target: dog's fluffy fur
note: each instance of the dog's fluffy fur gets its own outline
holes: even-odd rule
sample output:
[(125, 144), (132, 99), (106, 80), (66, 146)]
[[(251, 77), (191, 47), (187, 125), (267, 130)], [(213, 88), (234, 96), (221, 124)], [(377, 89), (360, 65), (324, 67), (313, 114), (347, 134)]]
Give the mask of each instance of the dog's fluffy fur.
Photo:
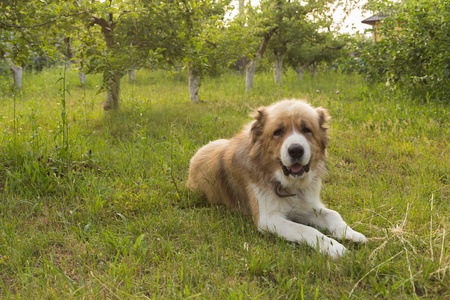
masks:
[(364, 235), (353, 230), (346, 224), (337, 212), (324, 207), (319, 198), (322, 177), (326, 170), (326, 149), (329, 137), (325, 124), (329, 117), (325, 109), (312, 107), (301, 100), (285, 100), (266, 107), (261, 107), (253, 114), (254, 120), (239, 133), (229, 140), (223, 139), (211, 142), (203, 147), (195, 154), (190, 163), (188, 185), (191, 190), (201, 193), (213, 204), (223, 204), (232, 209), (251, 214), (255, 223), (260, 230), (272, 232), (290, 241), (303, 242), (335, 258), (347, 251), (343, 245), (324, 235), (316, 229), (307, 225), (311, 224), (319, 228), (326, 228), (334, 237), (359, 242), (366, 242)]

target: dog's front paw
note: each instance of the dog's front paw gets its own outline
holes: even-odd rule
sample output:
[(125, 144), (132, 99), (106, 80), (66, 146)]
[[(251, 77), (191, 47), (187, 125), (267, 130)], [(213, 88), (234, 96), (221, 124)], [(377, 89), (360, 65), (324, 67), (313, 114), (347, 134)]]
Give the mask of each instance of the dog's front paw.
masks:
[(346, 235), (346, 238), (352, 241), (359, 243), (366, 243), (368, 241), (366, 237), (363, 234), (356, 231), (352, 229), (351, 230), (351, 237), (347, 237)]
[(323, 237), (325, 238), (319, 242), (319, 248), (320, 252), (321, 252), (328, 255), (334, 259), (336, 259), (343, 255), (344, 255), (347, 250), (343, 245), (335, 240), (332, 239), (327, 237)]
[(365, 243), (367, 242), (367, 238), (362, 234), (354, 230), (348, 226), (346, 226), (338, 230), (333, 231), (333, 235), (338, 238), (342, 240), (347, 240), (359, 243)]

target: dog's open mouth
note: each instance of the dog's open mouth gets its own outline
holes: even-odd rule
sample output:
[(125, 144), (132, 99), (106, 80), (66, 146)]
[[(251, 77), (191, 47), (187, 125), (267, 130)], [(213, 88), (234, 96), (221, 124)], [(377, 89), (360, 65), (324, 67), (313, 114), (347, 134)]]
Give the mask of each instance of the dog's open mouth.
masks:
[(309, 172), (310, 168), (310, 162), (307, 163), (309, 164), (303, 165), (296, 163), (289, 167), (287, 167), (283, 164), (280, 162), (284, 175), (287, 176), (292, 175), (293, 177), (297, 177), (301, 176), (305, 173)]

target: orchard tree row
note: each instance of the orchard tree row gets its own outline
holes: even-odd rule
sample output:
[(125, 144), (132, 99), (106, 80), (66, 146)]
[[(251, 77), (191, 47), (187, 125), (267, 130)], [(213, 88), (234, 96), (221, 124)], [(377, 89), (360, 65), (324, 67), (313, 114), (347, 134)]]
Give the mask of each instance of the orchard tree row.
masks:
[(139, 68), (186, 68), (188, 72), (190, 100), (194, 102), (199, 102), (198, 88), (201, 77), (211, 72), (217, 73), (239, 60), (248, 62), (245, 66), (247, 90), (252, 88), (254, 75), (259, 62), (267, 52), (274, 61), (274, 80), (281, 84), (283, 63), (296, 69), (300, 81), (305, 68), (332, 57), (344, 45), (331, 29), (333, 8), (338, 5), (353, 6), (356, 1), (340, 0), (301, 1), (297, 0), (262, 0), (254, 8), (249, 1), (240, 0), (238, 10), (232, 6), (230, 0), (103, 0), (76, 0), (70, 1), (48, 0), (25, 0), (21, 1), (5, 0), (0, 2), (0, 46), (1, 56), (13, 72), (17, 89), (21, 87), (22, 65), (28, 61), (32, 55), (50, 57), (55, 60), (64, 60), (79, 69), (80, 80), (84, 80), (84, 74), (99, 73), (103, 75), (103, 88), (106, 93), (105, 110), (119, 108), (121, 78), (127, 73)]

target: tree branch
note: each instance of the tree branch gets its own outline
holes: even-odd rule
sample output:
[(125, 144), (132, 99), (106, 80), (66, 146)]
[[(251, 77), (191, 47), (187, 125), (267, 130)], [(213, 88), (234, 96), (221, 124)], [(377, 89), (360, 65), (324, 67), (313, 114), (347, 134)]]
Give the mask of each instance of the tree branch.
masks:
[(56, 22), (56, 19), (52, 20), (50, 20), (46, 22), (29, 26), (18, 25), (10, 24), (0, 21), (0, 24), (6, 26), (6, 27), (15, 28), (32, 28), (41, 27), (47, 25), (51, 23)]
[(208, 40), (205, 40), (205, 42), (209, 44), (215, 48), (217, 48), (217, 45), (214, 43)]
[(322, 50), (323, 52), (325, 48), (328, 49), (334, 50), (338, 50), (342, 49), (342, 46), (338, 47), (327, 46)]
[[(23, 25), (19, 25), (9, 24), (2, 21), (0, 21), (0, 25), (2, 25), (6, 27), (13, 28), (23, 29), (28, 28), (35, 28), (45, 26), (51, 23), (58, 21), (59, 17), (53, 17), (52, 19), (42, 23), (27, 26)], [(86, 13), (89, 11), (82, 11), (76, 13), (65, 15), (68, 17), (73, 17), (81, 15)]]

